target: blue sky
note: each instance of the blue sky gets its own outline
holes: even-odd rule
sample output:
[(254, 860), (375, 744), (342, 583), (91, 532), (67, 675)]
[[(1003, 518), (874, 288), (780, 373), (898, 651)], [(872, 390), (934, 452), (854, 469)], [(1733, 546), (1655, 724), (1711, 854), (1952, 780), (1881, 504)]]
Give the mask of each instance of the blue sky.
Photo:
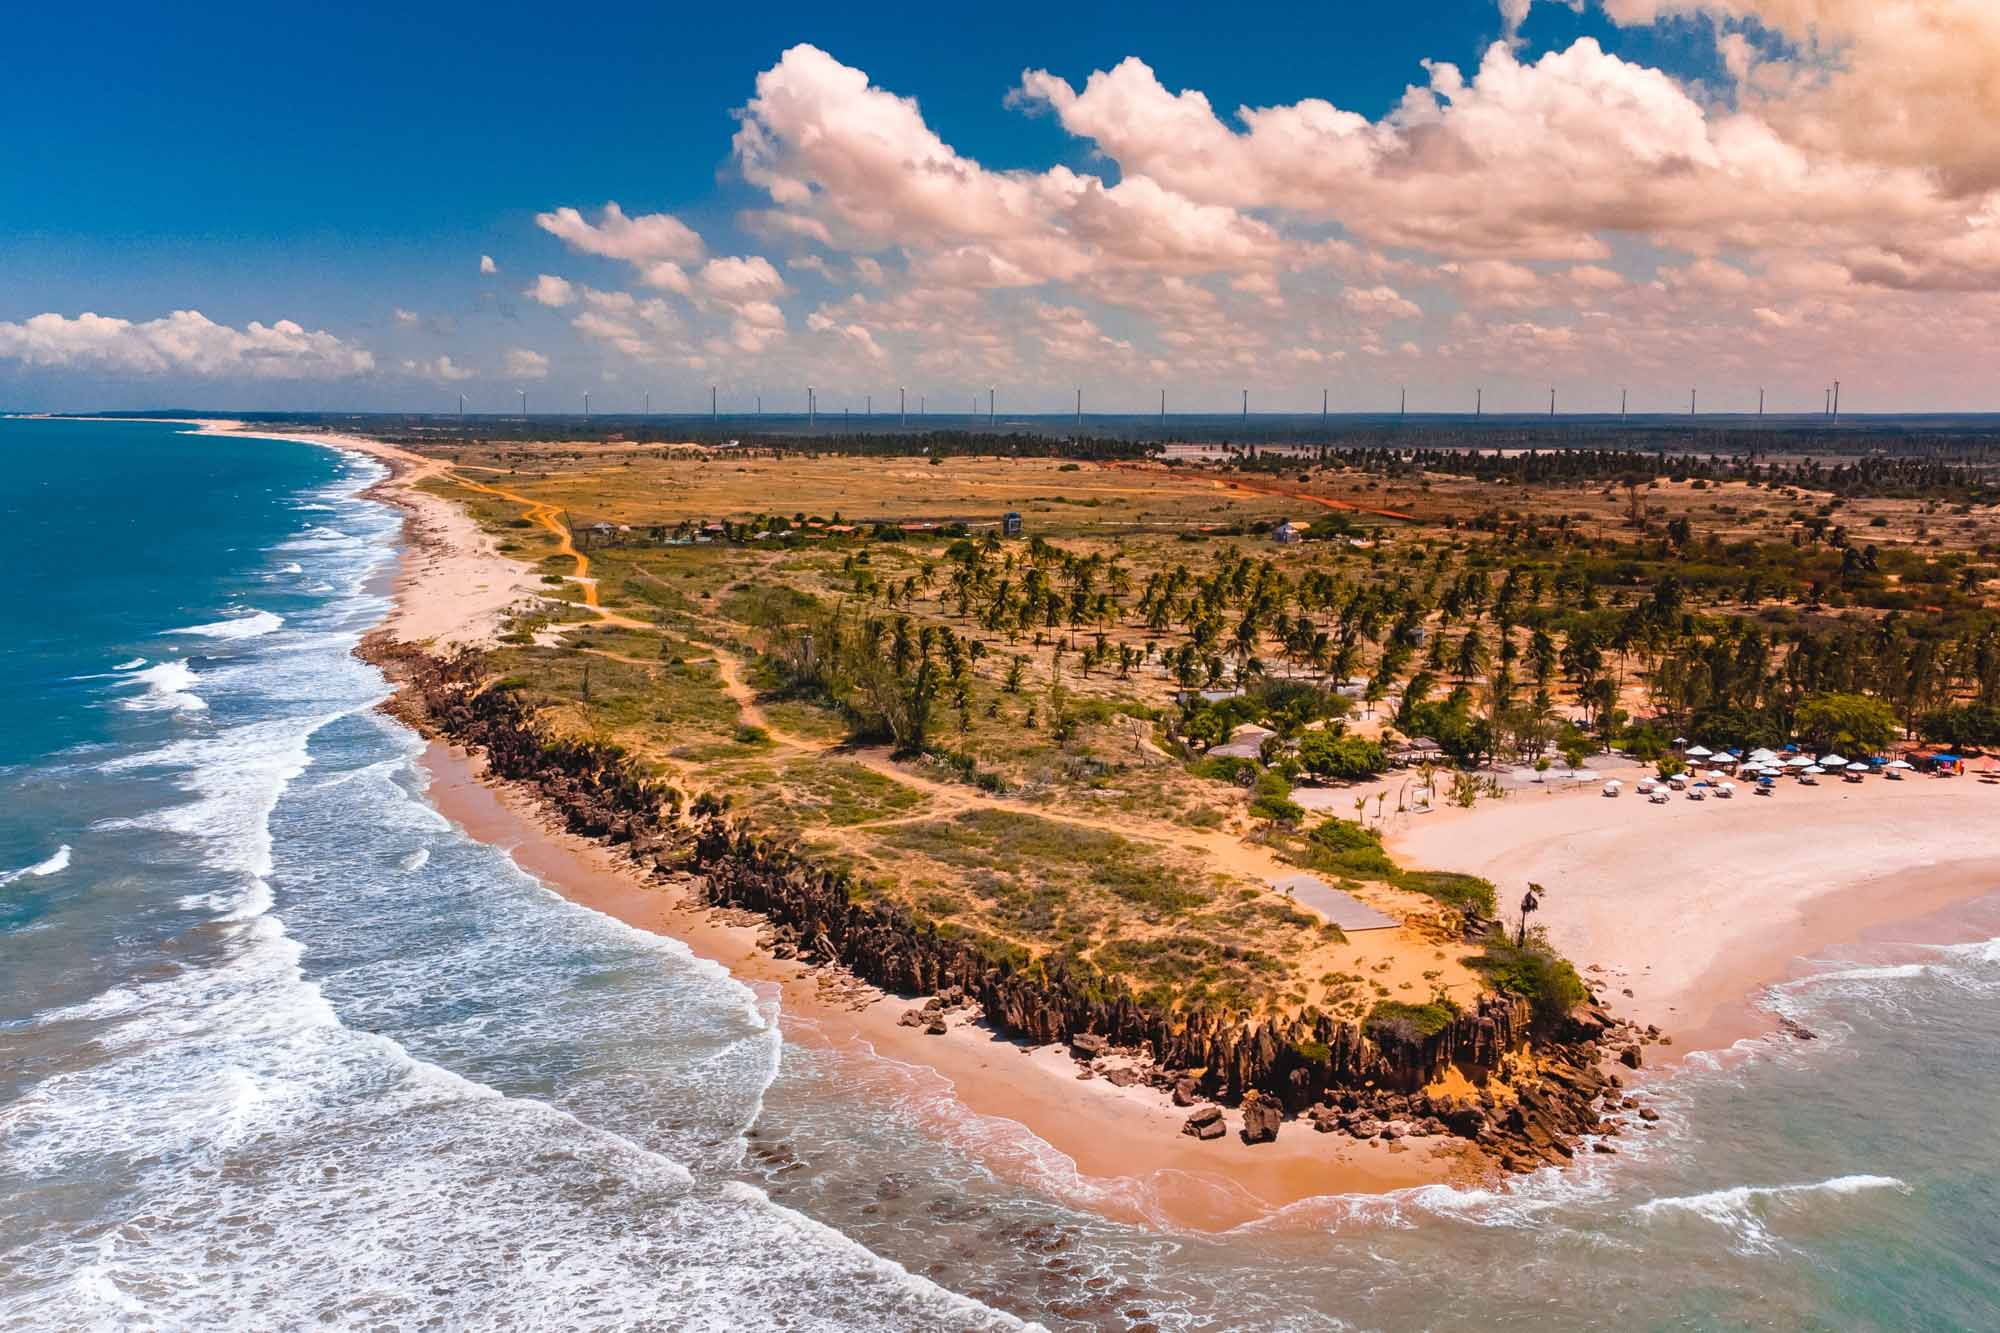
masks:
[[(1571, 271), (1608, 302), (1706, 260), (1759, 280), (1880, 248), (1880, 238), (1852, 231), (1800, 248), (1770, 234), (1785, 204), (1712, 221), (1656, 199), (1662, 156), (1642, 144), (1628, 173), (1617, 155), (1684, 110), (1620, 92), (1657, 73), (1695, 109), (1696, 134), (1721, 140), (1753, 84), (1732, 87), (1722, 39), (1743, 33), (1767, 69), (1797, 51), (1779, 19), (1749, 25), (1702, 12), (1633, 21), (1653, 0), (1533, 5), (1514, 40), (1515, 73), (1479, 69), (1508, 26), (1494, 0), (1325, 6), (991, 8), (960, 16), (930, 6), (702, 8), (601, 4), (563, 16), (540, 6), (297, 5), (281, 15), (251, 5), (32, 7), (9, 19), (14, 131), (0, 138), (0, 405), (52, 409), (150, 405), (421, 408), (513, 401), (508, 351), (530, 349), (549, 363), (532, 390), (553, 406), (590, 389), (601, 405), (651, 389), (656, 405), (693, 407), (718, 379), (743, 394), (819, 376), (847, 383), (1004, 384), (1021, 405), (1061, 405), (1078, 382), (1095, 401), (1150, 400), (1155, 381), (1222, 403), (1242, 380), (1279, 405), (1411, 378), (1455, 397), (1475, 381), (1529, 400), (1551, 383), (1645, 376), (1683, 398), (1667, 332), (1642, 352), (1598, 345), (1590, 318), (1636, 318), (1477, 264), (1509, 264), (1551, 281)], [(1386, 126), (1428, 60), (1452, 62), (1480, 89), (1531, 78), (1569, 98), (1607, 97), (1605, 124), (1630, 115), (1638, 129), (1591, 148), (1632, 197), (1595, 204), (1568, 242), (1513, 234), (1545, 207), (1531, 191), (1490, 216), (1456, 201), (1420, 236), (1389, 219), (1412, 205), (1388, 196), (1350, 211), (1440, 136), (1412, 129), (1362, 177), (1329, 179), (1313, 199), (1186, 178), (1154, 137), (1114, 143), (1087, 106), (1070, 113), (1008, 97), (1037, 68), (1077, 90), (1134, 56), (1166, 94), (1197, 88), (1230, 129), (1237, 106), (1286, 107), (1313, 98)], [(858, 220), (866, 201), (838, 198), (839, 163), (804, 162), (817, 202), (792, 208), (746, 177), (731, 141), (760, 76), (802, 43), (918, 107), (927, 133), (985, 172), (1046, 181), (1063, 168), (1110, 191), (1134, 174), (1162, 181), (1175, 217), (1258, 233), (1245, 255), (1206, 267), (1190, 253), (1155, 262), (1094, 240), (1047, 271), (1018, 265), (1040, 242), (1026, 231), (991, 244), (1008, 269), (952, 320), (982, 329), (987, 346), (949, 351), (936, 330), (874, 317), (898, 294), (921, 305), (946, 256), (992, 240), (970, 213), (912, 230)], [(783, 282), (761, 336), (745, 334), (743, 300), (703, 286), (656, 297), (620, 262), (564, 245), (536, 216), (566, 205), (593, 219), (613, 199), (632, 217), (669, 213), (701, 236), (701, 256), (765, 259)], [(96, 314), (140, 325), (184, 309), (234, 331), (287, 319), (368, 355), (289, 374), (286, 336), (251, 375), (231, 349), (207, 358), (120, 352), (121, 330), (25, 329), (33, 317)], [(1898, 178), (1884, 199), (1946, 219), (1930, 253), (1895, 256), (1891, 302), (1951, 288), (1961, 321), (1987, 288), (1984, 250), (1948, 230), (1987, 198), (1984, 180), (1909, 203), (1917, 186)], [(1833, 279), (1821, 274), (1712, 304), (1716, 338), (1808, 328)], [(543, 272), (596, 292), (608, 320), (612, 295), (667, 300), (637, 342), (577, 328), (588, 298), (543, 307), (520, 293)], [(1757, 110), (1762, 123), (1858, 178), (1934, 167), (1814, 135), (1796, 99)], [(1579, 131), (1493, 97), (1504, 142), (1552, 142), (1555, 161)], [(1142, 285), (1199, 286), (1230, 308), (1179, 326)], [(1462, 194), (1488, 193), (1458, 147), (1422, 168)], [(1644, 318), (1680, 329), (1683, 351), (1708, 316), (1663, 301)], [(1727, 356), (1704, 371), (1740, 394), (1765, 371)], [(1826, 350), (1816, 345), (1774, 350), (1769, 374), (1795, 377)], [(745, 218), (787, 212), (816, 219), (811, 242)], [(1054, 207), (1044, 224), (1068, 245), (1088, 225)], [(1331, 240), (1360, 247), (1337, 264), (1304, 257)], [(886, 266), (885, 281), (851, 281), (857, 255)], [(1883, 39), (1858, 29), (1844, 55), (1850, 66)], [(1535, 62), (1580, 52), (1590, 59), (1544, 73)], [(1577, 191), (1576, 177), (1557, 177), (1542, 197)], [(1937, 318), (1913, 306), (1894, 316), (1915, 326)]]

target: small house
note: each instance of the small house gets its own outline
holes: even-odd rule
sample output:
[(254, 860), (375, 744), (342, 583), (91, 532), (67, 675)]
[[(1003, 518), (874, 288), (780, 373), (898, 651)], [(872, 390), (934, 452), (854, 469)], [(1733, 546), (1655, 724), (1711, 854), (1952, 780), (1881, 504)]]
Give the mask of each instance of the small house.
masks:
[(1301, 540), (1304, 531), (1289, 520), (1283, 520), (1272, 530), (1272, 539), (1279, 544), (1292, 544)]
[(1020, 514), (1014, 511), (1009, 511), (1003, 517), (1001, 523), (1002, 535), (1006, 537), (1018, 537), (1022, 535), (1022, 520)]

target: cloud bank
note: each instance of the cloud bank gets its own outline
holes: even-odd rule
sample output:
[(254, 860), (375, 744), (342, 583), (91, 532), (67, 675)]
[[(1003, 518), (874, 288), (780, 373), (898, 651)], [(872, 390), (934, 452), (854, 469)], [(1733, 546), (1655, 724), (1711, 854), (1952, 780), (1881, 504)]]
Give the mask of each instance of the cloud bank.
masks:
[(196, 310), (178, 310), (164, 317), (142, 322), (85, 313), (73, 318), (47, 312), (20, 322), (0, 322), (0, 358), (37, 368), (107, 371), (139, 376), (177, 374), (199, 379), (322, 380), (364, 375), (375, 368), (371, 352), (324, 331), (309, 331), (289, 319), (267, 325), (253, 321), (241, 329), (213, 322)]

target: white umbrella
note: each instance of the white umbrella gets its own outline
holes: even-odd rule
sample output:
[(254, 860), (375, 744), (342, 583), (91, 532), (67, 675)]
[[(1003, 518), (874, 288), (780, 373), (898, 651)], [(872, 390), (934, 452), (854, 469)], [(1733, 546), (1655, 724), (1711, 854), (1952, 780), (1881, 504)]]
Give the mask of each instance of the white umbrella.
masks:
[(1906, 771), (1910, 771), (1914, 769), (1914, 765), (1902, 759), (1897, 759), (1888, 765), (1889, 768)]
[(1711, 779), (1724, 779), (1727, 775), (1719, 769), (1711, 769), (1707, 776)]
[(1709, 757), (1714, 753), (1709, 749), (1698, 744), (1687, 749), (1686, 754), (1689, 758), (1704, 758)]
[(1846, 771), (1851, 772), (1867, 772), (1870, 766), (1865, 763), (1856, 761), (1846, 764)]
[(1824, 768), (1844, 767), (1848, 761), (1844, 758), (1836, 754), (1830, 754), (1819, 758), (1818, 763)]
[(1803, 768), (1811, 765), (1814, 761), (1802, 755), (1798, 755), (1793, 757), (1786, 761), (1787, 766), (1797, 768)]
[(1676, 746), (1685, 746), (1688, 740), (1684, 737), (1675, 737), (1672, 744)]
[(1814, 764), (1807, 767), (1804, 772), (1811, 774), (1818, 775), (1825, 773), (1827, 770), (1818, 764)]

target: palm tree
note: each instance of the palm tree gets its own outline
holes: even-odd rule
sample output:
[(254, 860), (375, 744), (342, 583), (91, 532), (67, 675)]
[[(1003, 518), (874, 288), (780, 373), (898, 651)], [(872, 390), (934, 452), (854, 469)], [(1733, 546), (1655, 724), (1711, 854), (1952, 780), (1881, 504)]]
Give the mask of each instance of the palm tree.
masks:
[(1529, 918), (1540, 906), (1541, 898), (1547, 892), (1541, 885), (1531, 882), (1521, 902), (1521, 915), (1517, 938), (1517, 947), (1524, 947)]

